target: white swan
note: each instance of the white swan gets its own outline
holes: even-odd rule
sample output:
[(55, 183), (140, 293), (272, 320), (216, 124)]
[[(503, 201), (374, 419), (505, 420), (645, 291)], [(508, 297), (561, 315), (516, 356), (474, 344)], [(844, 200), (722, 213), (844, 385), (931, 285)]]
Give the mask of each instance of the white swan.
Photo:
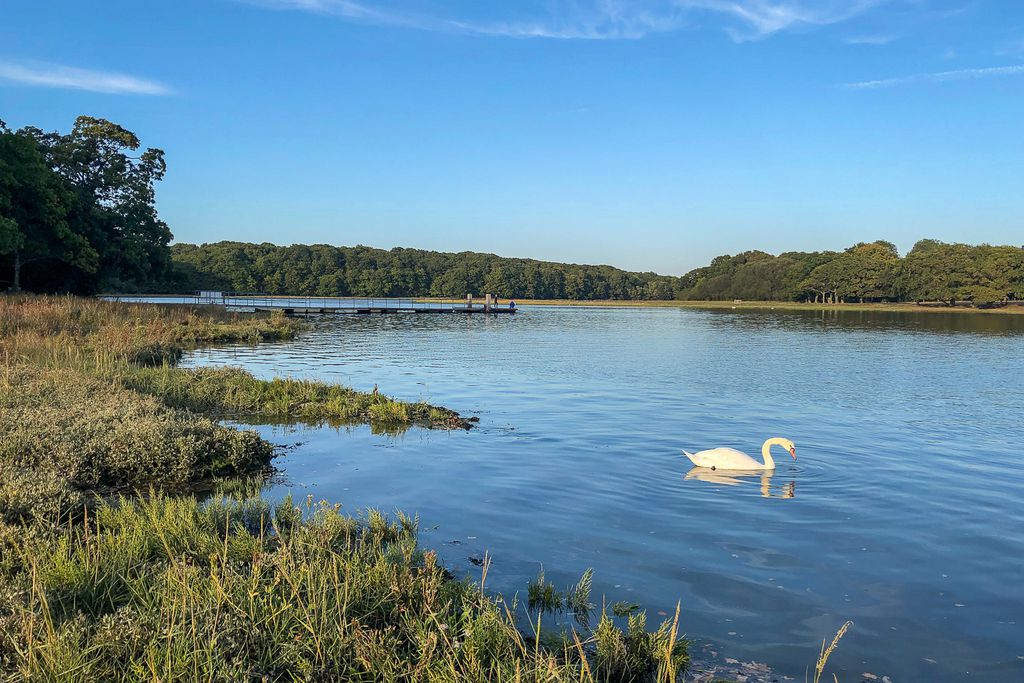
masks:
[(723, 447), (705, 450), (692, 454), (683, 449), (683, 453), (697, 466), (718, 470), (775, 470), (775, 463), (770, 453), (771, 446), (780, 445), (786, 448), (795, 461), (795, 446), (792, 441), (784, 438), (776, 437), (765, 440), (761, 450), (764, 462), (760, 463), (744, 453), (733, 448)]

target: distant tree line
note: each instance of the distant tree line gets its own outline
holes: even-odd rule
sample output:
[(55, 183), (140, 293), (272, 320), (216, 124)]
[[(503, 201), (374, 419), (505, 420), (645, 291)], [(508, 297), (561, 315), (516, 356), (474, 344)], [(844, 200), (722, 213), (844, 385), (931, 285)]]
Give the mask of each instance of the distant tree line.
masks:
[(31, 126), (13, 132), (0, 120), (0, 290), (91, 293), (103, 289), (142, 290), (162, 286), (170, 272), (170, 231), (155, 210), (154, 183), (165, 175), (164, 154), (157, 148), (139, 152), (140, 142), (132, 132), (103, 119), (79, 116), (70, 133), (45, 132)]
[(842, 252), (788, 252), (776, 256), (756, 250), (719, 258), (680, 277), (628, 272), (608, 266), (589, 266), (510, 258), (471, 252), (447, 253), (401, 248), (384, 250), (361, 246), (295, 245), (284, 247), (266, 243), (221, 242), (201, 245), (177, 244), (171, 247), (177, 280), (182, 291), (200, 289), (319, 296), (433, 296), (456, 297), (492, 293), (505, 298), (665, 300), (784, 300), (826, 302), (928, 301), (990, 303), (1024, 299), (1024, 248), (963, 245), (922, 239), (903, 259), (889, 242), (859, 243)]
[(841, 252), (788, 252), (775, 256), (759, 251), (749, 251), (733, 256), (718, 256), (709, 265), (686, 273), (680, 285), (680, 298), (694, 300), (786, 300), (828, 303), (867, 302), (935, 301), (948, 303), (969, 302), (980, 305), (1024, 299), (1024, 247), (952, 244), (926, 239), (917, 242), (906, 256), (901, 258), (893, 244), (883, 241), (856, 244)]
[(263, 243), (219, 242), (205, 245), (175, 244), (171, 248), (176, 270), (184, 288), (317, 296), (358, 296), (391, 297), (421, 296), (458, 297), (491, 293), (507, 298), (566, 299), (673, 299), (679, 279), (650, 273), (633, 273), (607, 266), (574, 265), (504, 257), (474, 252), (448, 253), (402, 248), (384, 250), (361, 246), (295, 245), (284, 247)]
[(249, 244), (237, 242), (169, 245), (173, 235), (155, 210), (155, 185), (166, 173), (163, 151), (142, 148), (135, 134), (110, 121), (81, 115), (67, 135), (28, 127), (13, 132), (0, 120), (0, 290), (77, 293), (179, 291), (205, 289), (276, 294), (373, 297), (495, 295), (505, 298), (663, 300), (786, 300), (837, 303), (852, 301), (911, 301), (972, 302), (981, 306), (1024, 299), (1024, 251), (1023, 247), (955, 244), (922, 239), (903, 258), (889, 242), (859, 243), (843, 251), (769, 253), (754, 251), (718, 257), (681, 277), (631, 272), (607, 266), (567, 264), (468, 252), (448, 253), (400, 248), (385, 250), (359, 246)]

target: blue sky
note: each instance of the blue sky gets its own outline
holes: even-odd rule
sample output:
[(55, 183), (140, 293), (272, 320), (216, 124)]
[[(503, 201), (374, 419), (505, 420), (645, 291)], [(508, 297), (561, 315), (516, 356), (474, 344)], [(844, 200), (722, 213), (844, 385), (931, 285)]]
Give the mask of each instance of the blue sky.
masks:
[(492, 2), (461, 0), (106, 0), (102, 2), (4, 0), (0, 8), (0, 117), (10, 125), (66, 130), (80, 113), (113, 119), (167, 152), (170, 173), (158, 189), (158, 208), (180, 241), (248, 240), (476, 250), (679, 274), (719, 254), (745, 250), (838, 249), (860, 240), (889, 239), (906, 251), (918, 238), (1024, 244), (1024, 1), (1000, 0), (543, 0)]

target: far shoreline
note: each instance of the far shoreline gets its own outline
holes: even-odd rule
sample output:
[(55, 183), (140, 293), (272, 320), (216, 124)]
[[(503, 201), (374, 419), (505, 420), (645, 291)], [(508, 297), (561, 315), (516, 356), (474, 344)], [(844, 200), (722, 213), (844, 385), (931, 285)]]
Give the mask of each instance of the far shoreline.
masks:
[[(785, 301), (760, 301), (648, 300), (600, 299), (596, 300), (498, 298), (498, 307), (507, 307), (511, 300), (519, 306), (603, 307), (608, 308), (682, 308), (712, 310), (770, 310), (880, 312), (966, 313), (1024, 315), (1024, 301), (1014, 301), (1002, 306), (981, 308), (965, 305), (950, 306), (937, 302), (921, 304), (907, 302), (895, 303), (843, 303), (837, 304)], [(332, 296), (283, 294), (279, 295), (258, 295), (267, 299), (379, 299), (390, 298), (424, 302), (463, 303), (464, 298), (411, 296), (401, 297)], [(185, 293), (101, 293), (93, 296), (100, 299), (139, 298), (186, 298), (195, 296), (195, 292)], [(474, 297), (474, 304), (483, 305), (483, 297)]]
[[(937, 303), (931, 304), (901, 303), (852, 303), (830, 304), (807, 302), (777, 301), (697, 301), (675, 300), (579, 300), (525, 299), (515, 298), (516, 306), (614, 307), (619, 308), (682, 308), (716, 310), (778, 310), (813, 311), (906, 312), (1003, 314), (1024, 315), (1024, 302), (1013, 302), (1002, 307), (978, 308), (971, 306), (949, 306)], [(455, 299), (422, 297), (413, 297), (417, 301), (460, 301)], [(498, 306), (507, 306), (510, 299), (501, 299)]]

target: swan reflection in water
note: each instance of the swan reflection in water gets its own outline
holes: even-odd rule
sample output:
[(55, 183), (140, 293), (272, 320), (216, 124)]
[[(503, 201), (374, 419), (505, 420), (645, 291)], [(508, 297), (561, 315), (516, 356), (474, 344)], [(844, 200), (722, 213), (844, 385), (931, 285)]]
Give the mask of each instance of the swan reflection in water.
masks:
[(713, 484), (736, 486), (746, 483), (751, 480), (759, 479), (761, 495), (765, 497), (791, 498), (795, 497), (795, 481), (790, 481), (778, 484), (773, 488), (771, 481), (775, 474), (775, 470), (717, 470), (701, 467), (693, 467), (685, 476), (686, 480), (694, 479)]

